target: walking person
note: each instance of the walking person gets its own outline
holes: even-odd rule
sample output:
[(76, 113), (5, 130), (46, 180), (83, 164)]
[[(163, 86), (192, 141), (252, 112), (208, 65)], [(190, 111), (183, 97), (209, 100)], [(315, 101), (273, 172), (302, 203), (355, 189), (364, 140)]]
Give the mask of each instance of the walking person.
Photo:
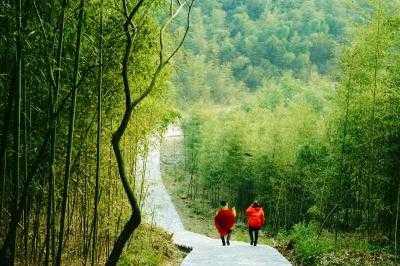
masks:
[(235, 208), (229, 208), (228, 203), (225, 201), (221, 201), (221, 207), (218, 209), (214, 218), (214, 223), (217, 230), (220, 236), (222, 243), (223, 246), (228, 245), (229, 247), (230, 243), (230, 239), (233, 228), (235, 224), (236, 212)]
[(250, 245), (252, 245), (257, 246), (258, 238), (259, 231), (264, 224), (265, 222), (265, 217), (263, 209), (257, 201), (254, 201), (247, 209), (246, 211), (247, 221), (250, 238)]

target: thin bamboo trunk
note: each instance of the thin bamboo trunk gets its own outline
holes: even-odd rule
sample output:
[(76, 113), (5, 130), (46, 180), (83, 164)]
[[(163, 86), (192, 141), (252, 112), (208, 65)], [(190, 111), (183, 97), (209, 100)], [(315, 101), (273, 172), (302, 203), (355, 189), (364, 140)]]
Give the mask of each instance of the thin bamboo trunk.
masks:
[(3, 211), (5, 199), (6, 182), (7, 166), (7, 152), (4, 153), (3, 162), (2, 175), (1, 186), (1, 190), (0, 209), (0, 223), (3, 227), (4, 226), (2, 216), (3, 218)]
[[(27, 180), (28, 162), (28, 149), (27, 142), (28, 144), (27, 120), (28, 116), (27, 115), (27, 89), (26, 82), (24, 82), (24, 85), (22, 89), (23, 113), (23, 149), (24, 147), (23, 156), (23, 166), (24, 172), (23, 170), (24, 184)], [(29, 228), (30, 206), (31, 208), (30, 201), (30, 197), (31, 193), (29, 193), (29, 195), (25, 201), (24, 225), (24, 256), (27, 257), (28, 255), (28, 248), (29, 232)]]
[[(87, 263), (88, 254), (87, 249), (87, 243), (88, 237), (87, 239), (88, 233), (88, 199), (88, 177), (86, 173), (83, 173), (84, 179), (84, 184), (83, 191), (81, 208), (82, 226), (82, 239), (82, 254), (85, 260), (83, 261), (85, 261), (84, 265), (88, 264)], [(88, 163), (88, 157), (86, 153), (85, 152), (85, 157), (84, 162)], [(89, 173), (91, 172), (89, 168)]]
[(72, 103), (69, 116), (69, 125), (68, 134), (67, 151), (66, 160), (64, 181), (62, 195), (59, 235), (58, 242), (58, 246), (55, 264), (57, 266), (61, 266), (61, 258), (63, 250), (64, 229), (65, 225), (65, 218), (68, 195), (68, 190), (69, 182), (71, 171), (71, 161), (73, 146), (73, 140), (75, 123), (76, 103), (77, 94), (78, 86), (78, 77), (79, 67), (80, 53), (81, 39), (83, 24), (84, 12), (84, 8), (85, 0), (81, 0), (78, 21), (76, 45), (74, 64), (72, 95), (71, 103)]
[(35, 213), (35, 217), (33, 223), (33, 233), (31, 246), (31, 250), (34, 264), (39, 264), (37, 260), (38, 241), (40, 224), (41, 203), (42, 194), (39, 194), (36, 200)]
[(373, 82), (373, 88), (371, 122), (371, 135), (370, 150), (371, 168), (371, 172), (368, 176), (368, 181), (367, 212), (367, 237), (370, 241), (372, 226), (372, 213), (373, 209), (372, 204), (373, 199), (371, 197), (375, 194), (371, 192), (374, 186), (373, 179), (373, 175), (375, 175), (376, 167), (376, 149), (375, 145), (376, 127), (376, 96), (378, 88), (378, 71), (379, 65), (381, 30), (381, 23), (382, 1), (379, 1), (378, 6), (378, 16), (376, 30), (375, 41), (375, 45)]
[[(49, 89), (50, 101), (50, 112), (51, 116), (49, 120), (50, 122), (50, 156), (49, 171), (48, 190), (47, 213), (46, 235), (45, 246), (45, 265), (49, 265), (50, 252), (54, 263), (56, 257), (55, 242), (56, 238), (55, 225), (55, 162), (56, 138), (57, 118), (55, 115), (58, 103), (58, 96), (61, 85), (61, 79), (62, 59), (64, 39), (65, 13), (67, 6), (67, 0), (62, 0), (58, 30), (58, 39), (56, 59), (57, 70), (54, 90), (51, 85)], [(51, 72), (50, 76), (54, 74)]]
[(398, 225), (399, 219), (400, 201), (400, 180), (399, 178), (399, 182), (397, 194), (396, 212), (395, 224), (394, 237), (395, 256), (395, 262), (397, 265), (398, 257)]
[(15, 103), (15, 115), (16, 125), (14, 135), (15, 153), (15, 159), (13, 183), (13, 191), (12, 214), (10, 225), (10, 234), (7, 235), (0, 253), (0, 265), (14, 265), (17, 233), (18, 215), (19, 186), (20, 178), (20, 147), (21, 115), (21, 100), (22, 78), (22, 13), (22, 1), (19, 0), (16, 5), (16, 20), (18, 29), (16, 41), (16, 58), (17, 62), (16, 67), (16, 81), (15, 88), (16, 92)]
[(2, 185), (1, 189), (2, 193), (1, 195), (0, 210), (0, 221), (4, 221), (2, 219), (6, 197), (5, 194), (6, 189), (7, 169), (7, 150), (9, 143), (9, 133), (11, 125), (13, 107), (14, 105), (14, 100), (16, 92), (15, 87), (13, 83), (15, 82), (12, 77), (12, 81), (9, 87), (8, 97), (7, 101), (7, 105), (4, 116), (4, 126), (2, 132), (2, 141), (0, 147), (0, 166), (2, 177)]
[[(7, 95), (7, 106), (5, 109), (3, 118), (2, 118), (4, 122), (2, 130), (2, 136), (0, 148), (0, 173), (6, 172), (4, 163), (6, 159), (5, 157), (9, 142), (8, 140), (12, 116), (12, 112), (15, 94), (15, 89), (13, 84), (14, 80), (11, 78), (7, 80), (9, 83), (9, 89)], [(14, 56), (0, 58), (3, 59), (0, 63), (0, 70), (2, 74), (8, 72), (9, 76), (12, 77), (11, 73), (15, 67)], [(11, 33), (11, 16), (10, 19), (7, 19), (4, 26), (5, 31), (9, 34)], [(12, 48), (11, 43), (7, 43), (10, 44), (5, 46), (4, 55), (11, 55), (10, 49)], [(9, 64), (11, 60), (11, 65)]]
[(102, 141), (101, 137), (102, 119), (102, 90), (103, 68), (103, 0), (101, 0), (100, 5), (100, 14), (99, 37), (99, 65), (97, 99), (97, 132), (96, 163), (96, 169), (95, 188), (94, 203), (93, 226), (93, 238), (92, 243), (91, 266), (95, 265), (96, 261), (96, 254), (97, 236), (98, 212), (98, 208), (100, 188), (101, 166), (101, 147)]
[[(111, 195), (112, 181), (111, 183), (112, 177), (112, 151), (113, 153), (111, 144), (110, 146), (109, 153), (109, 157), (108, 164), (109, 162), (108, 171), (108, 179), (107, 194), (108, 202), (111, 202)], [(106, 251), (107, 257), (110, 253), (110, 243), (111, 239), (110, 224), (111, 224), (110, 219), (107, 219), (107, 246)], [(107, 204), (107, 217), (110, 217), (111, 215), (111, 204)], [(113, 122), (112, 118), (111, 117), (110, 126), (110, 132), (112, 132)]]

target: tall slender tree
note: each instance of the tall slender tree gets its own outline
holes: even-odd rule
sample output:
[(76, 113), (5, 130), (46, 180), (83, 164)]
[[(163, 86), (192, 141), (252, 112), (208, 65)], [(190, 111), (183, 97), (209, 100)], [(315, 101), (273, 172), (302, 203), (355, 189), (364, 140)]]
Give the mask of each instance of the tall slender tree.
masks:
[(60, 224), (58, 240), (58, 246), (56, 258), (55, 265), (60, 266), (62, 257), (64, 240), (65, 219), (67, 206), (69, 181), (71, 173), (71, 161), (73, 146), (73, 142), (75, 123), (76, 106), (76, 102), (78, 87), (78, 76), (80, 59), (81, 39), (83, 27), (84, 16), (85, 0), (81, 0), (79, 8), (78, 24), (75, 51), (73, 81), (72, 87), (71, 106), (69, 115), (69, 119), (68, 136), (66, 150), (67, 150), (65, 168), (65, 172), (63, 185), (62, 196), (60, 219)]
[(18, 0), (15, 5), (16, 9), (16, 23), (17, 27), (16, 48), (16, 58), (15, 81), (15, 118), (14, 141), (14, 145), (15, 159), (13, 175), (13, 192), (12, 215), (10, 223), (10, 231), (7, 235), (0, 253), (0, 265), (13, 265), (15, 258), (16, 241), (17, 235), (18, 211), (19, 190), (20, 174), (20, 157), (21, 149), (20, 145), (21, 137), (20, 139), (21, 127), (21, 101), (22, 79), (22, 5), (22, 1)]
[[(50, 115), (49, 119), (50, 127), (50, 151), (49, 170), (48, 189), (47, 212), (46, 238), (45, 243), (45, 265), (48, 265), (51, 252), (53, 260), (54, 261), (56, 256), (55, 241), (56, 240), (55, 225), (55, 166), (57, 135), (57, 118), (55, 114), (58, 106), (58, 96), (61, 85), (62, 57), (64, 45), (65, 14), (67, 7), (67, 0), (62, 0), (60, 14), (58, 24), (58, 34), (56, 56), (56, 70), (55, 81), (53, 77), (54, 75), (52, 65), (50, 59), (48, 62), (50, 81), (49, 93), (50, 99), (49, 103), (50, 107)], [(53, 10), (53, 1), (51, 7)], [(43, 30), (44, 32), (44, 27), (42, 25)]]
[(97, 125), (96, 148), (96, 166), (95, 189), (94, 198), (93, 225), (92, 253), (91, 258), (91, 265), (93, 266), (96, 261), (96, 254), (98, 223), (98, 208), (100, 189), (101, 167), (101, 148), (102, 140), (101, 142), (102, 130), (102, 93), (103, 71), (103, 0), (100, 0), (100, 10), (99, 33), (99, 42), (98, 69), (99, 67), (98, 74), (97, 99)]

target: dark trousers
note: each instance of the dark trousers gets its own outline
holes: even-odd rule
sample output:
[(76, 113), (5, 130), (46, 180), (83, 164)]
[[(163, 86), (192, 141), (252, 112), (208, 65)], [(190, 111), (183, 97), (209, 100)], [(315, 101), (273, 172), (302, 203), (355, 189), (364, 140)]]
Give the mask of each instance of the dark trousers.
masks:
[(259, 228), (255, 228), (249, 227), (250, 243), (252, 245), (256, 246), (257, 244), (258, 238)]
[(233, 231), (229, 230), (228, 234), (224, 236), (221, 236), (221, 239), (223, 246), (228, 245), (228, 246), (230, 245), (230, 241), (231, 233)]

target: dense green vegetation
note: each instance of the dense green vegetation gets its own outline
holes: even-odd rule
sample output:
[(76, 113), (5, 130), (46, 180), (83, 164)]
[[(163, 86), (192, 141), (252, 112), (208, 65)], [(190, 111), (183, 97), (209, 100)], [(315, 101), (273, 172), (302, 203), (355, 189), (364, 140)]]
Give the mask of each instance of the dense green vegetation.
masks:
[(359, 4), (353, 4), (351, 11), (344, 1), (329, 0), (329, 1), (318, 0), (308, 1), (299, 0), (291, 1), (269, 1), (261, 0), (239, 1), (201, 1), (193, 11), (193, 28), (185, 45), (185, 55), (180, 62), (181, 70), (176, 79), (180, 102), (184, 104), (195, 102), (200, 98), (222, 103), (229, 100), (229, 96), (237, 91), (252, 91), (266, 86), (270, 78), (275, 78), (289, 72), (296, 78), (308, 80), (313, 73), (330, 73), (335, 66), (338, 45), (345, 42), (350, 22), (362, 21), (365, 11), (363, 1), (355, 1)]
[[(33, 265), (116, 264), (129, 241), (131, 248), (141, 247), (141, 251), (128, 251), (136, 258), (124, 262), (133, 261), (135, 265), (158, 265), (166, 254), (155, 254), (155, 246), (148, 243), (154, 236), (144, 236), (143, 228), (139, 229), (139, 235), (133, 240), (131, 236), (141, 222), (140, 207), (144, 197), (136, 192), (136, 158), (146, 153), (148, 135), (160, 132), (177, 116), (173, 103), (168, 82), (171, 72), (169, 64), (180, 48), (187, 31), (187, 21), (193, 1), (182, 1), (171, 5), (170, 1), (110, 1), (106, 0), (54, 1), (41, 0), (31, 1), (1, 1), (0, 6), (0, 210), (0, 265), (29, 264)], [(154, 229), (161, 242), (171, 245), (171, 240)], [(177, 19), (182, 20), (181, 26), (172, 28)], [(153, 261), (145, 262), (151, 256)]]
[[(348, 1), (334, 0), (201, 0), (194, 7), (194, 1), (136, 1), (82, 0), (72, 1), (19, 0), (0, 2), (0, 265), (31, 264), (35, 265), (88, 264), (149, 264), (176, 263), (182, 255), (172, 246), (169, 234), (142, 224), (143, 185), (135, 177), (138, 173), (137, 158), (146, 155), (149, 135), (161, 132), (179, 117), (183, 117), (185, 168), (175, 168), (174, 183), (185, 202), (188, 215), (195, 213), (194, 219), (208, 222), (220, 199), (225, 199), (237, 207), (241, 223), (244, 209), (255, 198), (261, 202), (267, 213), (267, 233), (274, 236), (281, 250), (300, 264), (340, 265), (397, 263), (399, 238), (398, 234), (400, 206), (400, 97), (398, 92), (400, 67), (400, 30), (399, 1), (367, 0)], [(244, 225), (238, 224), (239, 236), (244, 237)]]
[(193, 12), (194, 27), (179, 63), (182, 69), (175, 77), (179, 103), (185, 114), (184, 122), (186, 163), (184, 175), (180, 175), (182, 182), (190, 185), (186, 195), (195, 202), (204, 202), (205, 208), (216, 207), (220, 199), (226, 199), (242, 211), (252, 200), (257, 199), (265, 206), (267, 217), (267, 230), (275, 234), (282, 231), (293, 242), (298, 261), (307, 264), (320, 264), (322, 254), (339, 251), (338, 238), (354, 238), (346, 248), (356, 250), (357, 243), (366, 243), (363, 252), (385, 252), (398, 256), (399, 182), (399, 98), (398, 89), (399, 65), (399, 3), (395, 1), (331, 1), (221, 1), (203, 1)]
[(124, 266), (136, 266), (147, 265), (151, 266), (166, 265), (166, 266), (179, 265), (186, 254), (178, 248), (172, 241), (172, 235), (155, 227), (144, 225), (139, 227), (137, 232), (134, 234), (132, 243), (117, 265)]

